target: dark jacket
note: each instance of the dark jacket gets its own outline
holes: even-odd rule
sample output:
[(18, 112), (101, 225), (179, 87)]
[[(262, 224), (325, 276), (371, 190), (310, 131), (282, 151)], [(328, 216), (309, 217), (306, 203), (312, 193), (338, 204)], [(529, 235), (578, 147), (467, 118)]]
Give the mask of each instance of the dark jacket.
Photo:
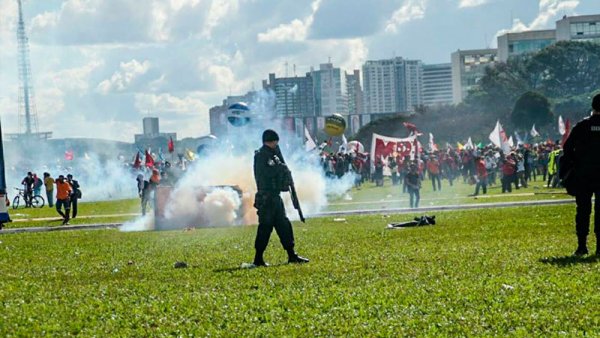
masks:
[(283, 178), (287, 169), (285, 162), (279, 148), (272, 149), (264, 144), (260, 149), (255, 152), (254, 161), (254, 175), (257, 186), (257, 190), (263, 192), (275, 192), (286, 191), (286, 187), (284, 185)]
[(600, 189), (600, 115), (596, 114), (582, 120), (572, 130), (564, 145), (564, 151), (561, 163), (559, 177), (564, 178), (567, 172), (573, 167), (578, 188), (579, 187), (584, 187), (593, 191)]

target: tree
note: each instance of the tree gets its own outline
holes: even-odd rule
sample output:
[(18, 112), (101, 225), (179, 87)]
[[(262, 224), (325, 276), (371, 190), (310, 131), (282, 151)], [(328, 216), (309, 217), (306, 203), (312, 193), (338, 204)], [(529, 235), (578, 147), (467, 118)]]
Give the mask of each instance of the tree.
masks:
[(540, 93), (529, 91), (520, 96), (517, 101), (511, 115), (511, 120), (514, 125), (519, 128), (528, 129), (534, 124), (541, 127), (550, 123), (553, 121), (553, 115), (550, 108), (550, 103), (548, 99)]
[(549, 97), (557, 98), (564, 97), (581, 95), (591, 92), (600, 88), (600, 78), (598, 75), (598, 69), (600, 69), (600, 44), (590, 42), (568, 41), (563, 41), (548, 47), (537, 53), (531, 58), (527, 67), (530, 74), (537, 79), (536, 83), (531, 88), (540, 92)]

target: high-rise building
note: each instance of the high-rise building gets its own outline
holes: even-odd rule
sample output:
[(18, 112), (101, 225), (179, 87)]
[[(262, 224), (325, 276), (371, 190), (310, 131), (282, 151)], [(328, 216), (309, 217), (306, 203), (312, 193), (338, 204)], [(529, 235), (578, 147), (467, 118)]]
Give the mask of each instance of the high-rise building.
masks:
[(452, 78), (453, 100), (455, 104), (460, 103), (467, 95), (470, 90), (476, 88), (479, 81), (485, 73), (485, 68), (496, 64), (497, 60), (497, 49), (481, 49), (479, 50), (459, 50), (451, 54), (452, 66)]
[(446, 63), (444, 64), (439, 64), (423, 65), (423, 86), (422, 95), (423, 105), (430, 106), (448, 104), (452, 104), (453, 100), (452, 85), (452, 67), (450, 63)]
[(406, 60), (400, 57), (391, 59), (377, 60), (369, 60), (363, 66), (363, 91), (364, 113), (373, 114), (393, 113), (413, 111), (414, 107), (422, 104), (422, 63), (418, 60)]
[(344, 76), (342, 76), (340, 68), (334, 68), (332, 63), (320, 64), (319, 70), (311, 70), (311, 75), (313, 82), (313, 91), (315, 102), (315, 107), (316, 115), (321, 116), (327, 116), (336, 113), (348, 115), (348, 102), (347, 89)]
[(273, 91), (275, 95), (275, 108), (277, 115), (284, 116), (315, 116), (315, 108), (313, 90), (313, 82), (310, 73), (303, 77), (291, 77), (277, 78), (274, 73), (271, 73), (268, 80), (263, 80), (263, 89)]
[(586, 15), (584, 16), (573, 16), (569, 17), (565, 16), (560, 20), (556, 22), (556, 35), (557, 41), (588, 41), (600, 43), (600, 15)]
[(498, 60), (505, 63), (511, 57), (537, 52), (555, 43), (556, 41), (556, 30), (537, 30), (535, 31), (528, 31), (513, 33), (507, 33), (502, 35), (497, 38), (498, 48)]
[(361, 85), (360, 80), (360, 70), (355, 70), (350, 74), (345, 72), (346, 83), (348, 96), (348, 111), (350, 115), (357, 114), (361, 114), (363, 106), (363, 94)]

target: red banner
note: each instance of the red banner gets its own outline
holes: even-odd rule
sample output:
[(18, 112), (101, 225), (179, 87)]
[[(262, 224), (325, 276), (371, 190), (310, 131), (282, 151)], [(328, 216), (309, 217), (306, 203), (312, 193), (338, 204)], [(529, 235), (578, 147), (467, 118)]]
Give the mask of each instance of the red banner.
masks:
[(374, 133), (372, 137), (371, 150), (371, 163), (375, 164), (377, 160), (387, 161), (388, 156), (400, 156), (402, 157), (414, 155), (415, 149), (415, 144), (416, 136), (412, 136), (407, 138), (398, 138), (388, 137), (377, 134)]

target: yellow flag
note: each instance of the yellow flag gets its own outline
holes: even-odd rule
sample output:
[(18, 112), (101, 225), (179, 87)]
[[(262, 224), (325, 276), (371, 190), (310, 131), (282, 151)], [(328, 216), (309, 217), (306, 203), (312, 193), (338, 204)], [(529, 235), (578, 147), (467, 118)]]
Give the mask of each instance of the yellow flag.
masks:
[(186, 148), (185, 152), (185, 156), (188, 161), (194, 161), (195, 159), (196, 154), (192, 151), (190, 149)]
[(462, 150), (464, 148), (464, 144), (463, 146), (460, 142), (457, 142), (457, 146), (458, 150)]

